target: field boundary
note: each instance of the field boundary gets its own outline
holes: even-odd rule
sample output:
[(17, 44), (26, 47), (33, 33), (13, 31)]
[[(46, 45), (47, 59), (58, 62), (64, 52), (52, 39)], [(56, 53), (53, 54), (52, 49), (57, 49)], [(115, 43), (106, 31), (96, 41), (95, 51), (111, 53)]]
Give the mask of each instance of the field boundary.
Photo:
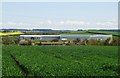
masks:
[(11, 54), (10, 53), (11, 58), (15, 61), (16, 64), (27, 78), (27, 75), (28, 77), (29, 71), (27, 67), (24, 66), (26, 65), (21, 64), (20, 61), (17, 60), (16, 57)]

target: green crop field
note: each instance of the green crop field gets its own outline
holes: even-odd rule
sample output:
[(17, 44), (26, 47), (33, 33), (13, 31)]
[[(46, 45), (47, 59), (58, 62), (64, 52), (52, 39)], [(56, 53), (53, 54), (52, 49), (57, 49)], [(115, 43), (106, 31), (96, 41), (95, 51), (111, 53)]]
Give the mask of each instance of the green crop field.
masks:
[(92, 33), (88, 33), (88, 32), (84, 30), (85, 31), (73, 31), (62, 33), (65, 34), (79, 34), (90, 35)]
[(62, 33), (65, 34), (78, 34), (89, 35), (102, 34), (109, 35), (113, 35), (113, 37), (120, 37), (120, 32), (115, 31), (117, 32), (110, 31), (106, 31), (98, 30), (85, 30), (83, 31), (73, 31)]
[(120, 32), (107, 31), (100, 31), (94, 30), (90, 30), (86, 32), (88, 33), (95, 34), (99, 34), (97, 33), (102, 34), (106, 34), (116, 36), (120, 37)]
[(0, 78), (2, 75), (2, 45), (0, 43)]
[[(118, 47), (116, 46), (26, 46), (8, 45), (3, 45), (2, 50), (3, 60), (2, 58), (3, 67), (2, 72), (3, 76), (43, 76), (116, 76), (118, 75), (117, 71), (118, 63)], [(16, 61), (20, 63), (18, 65), (15, 60), (18, 60)]]

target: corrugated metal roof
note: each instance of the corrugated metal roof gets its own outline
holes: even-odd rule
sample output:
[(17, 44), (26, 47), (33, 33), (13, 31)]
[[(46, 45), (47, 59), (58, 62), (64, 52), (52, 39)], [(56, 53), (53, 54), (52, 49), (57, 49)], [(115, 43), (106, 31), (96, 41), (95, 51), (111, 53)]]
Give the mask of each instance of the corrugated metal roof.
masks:
[(20, 35), (20, 37), (27, 37), (25, 38), (33, 37), (37, 38), (38, 37), (42, 39), (54, 39), (52, 38), (57, 39), (55, 38), (62, 39), (74, 39), (78, 38), (83, 39), (97, 39), (95, 38), (101, 39), (112, 38), (112, 35), (80, 35), (76, 34), (78, 35)]
[(57, 37), (61, 35), (20, 35), (20, 37), (48, 37), (51, 36), (49, 37), (55, 36), (53, 37), (57, 36)]
[(112, 38), (112, 35), (19, 35), (22, 37), (36, 37), (49, 36), (89, 36), (93, 37), (104, 36), (111, 36)]

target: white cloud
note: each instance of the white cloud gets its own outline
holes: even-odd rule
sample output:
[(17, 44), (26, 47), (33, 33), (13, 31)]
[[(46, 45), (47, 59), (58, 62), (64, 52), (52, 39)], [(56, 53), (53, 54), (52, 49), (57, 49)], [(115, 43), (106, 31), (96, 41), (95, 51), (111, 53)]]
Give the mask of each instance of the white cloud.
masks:
[(65, 22), (64, 21), (60, 21), (60, 24), (64, 24)]
[[(5, 24), (9, 25), (13, 25), (14, 26), (18, 24), (14, 22), (8, 22)], [(3, 24), (4, 24), (4, 23), (3, 22)]]
[(45, 23), (41, 21), (38, 23), (42, 24)]
[(19, 22), (8, 22), (0, 23), (0, 26), (2, 26), (2, 28), (30, 28), (28, 29), (37, 28), (44, 28), (59, 29), (82, 29), (97, 28), (116, 28), (117, 26), (117, 22), (113, 21), (103, 22), (89, 22), (85, 21), (73, 20), (69, 20), (55, 21), (48, 20), (46, 21), (41, 21), (37, 23), (33, 23)]
[(47, 21), (48, 24), (52, 24), (52, 21), (50, 20)]
[(105, 26), (116, 26), (118, 24), (114, 22), (103, 22), (101, 23), (96, 23), (96, 25)]

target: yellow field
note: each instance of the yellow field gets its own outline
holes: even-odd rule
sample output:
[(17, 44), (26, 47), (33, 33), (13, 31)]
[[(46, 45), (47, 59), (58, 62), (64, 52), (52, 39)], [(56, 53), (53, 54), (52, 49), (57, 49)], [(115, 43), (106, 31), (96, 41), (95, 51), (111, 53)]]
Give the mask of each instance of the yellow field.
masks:
[(10, 35), (14, 35), (25, 34), (22, 32), (5, 32), (7, 33), (0, 32), (0, 36), (5, 36)]

